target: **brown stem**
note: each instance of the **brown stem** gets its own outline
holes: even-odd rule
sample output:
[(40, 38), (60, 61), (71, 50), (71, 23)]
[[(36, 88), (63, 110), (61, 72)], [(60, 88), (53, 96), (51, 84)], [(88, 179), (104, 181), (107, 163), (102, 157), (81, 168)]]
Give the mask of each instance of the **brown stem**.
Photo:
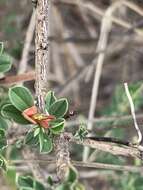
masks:
[(0, 80), (0, 85), (11, 84), (17, 83), (20, 82), (24, 82), (28, 81), (35, 80), (35, 72), (31, 71), (32, 72), (26, 72), (28, 73), (21, 74), (14, 76), (7, 76), (1, 79)]
[(66, 174), (68, 170), (70, 164), (70, 160), (69, 145), (68, 139), (66, 139), (63, 133), (55, 139), (55, 146), (56, 158), (57, 174), (57, 175), (60, 180), (64, 180)]
[(129, 156), (138, 158), (143, 159), (142, 156), (142, 151), (138, 148), (140, 147), (130, 146), (123, 146), (121, 143), (119, 147), (119, 143), (116, 143), (104, 141), (92, 140), (88, 138), (87, 138), (82, 141), (75, 138), (72, 134), (68, 133), (66, 133), (65, 135), (65, 139), (66, 138), (71, 142), (85, 146), (95, 149), (103, 151), (110, 153), (114, 155), (119, 155), (129, 157)]
[(44, 112), (45, 102), (44, 100), (45, 94), (47, 91), (47, 84), (48, 68), (49, 58), (48, 51), (49, 47), (48, 36), (48, 18), (49, 10), (48, 12), (49, 6), (49, 0), (38, 0), (37, 4), (36, 15), (36, 28), (35, 47), (35, 62), (36, 76), (36, 80), (35, 85), (38, 107), (40, 112)]

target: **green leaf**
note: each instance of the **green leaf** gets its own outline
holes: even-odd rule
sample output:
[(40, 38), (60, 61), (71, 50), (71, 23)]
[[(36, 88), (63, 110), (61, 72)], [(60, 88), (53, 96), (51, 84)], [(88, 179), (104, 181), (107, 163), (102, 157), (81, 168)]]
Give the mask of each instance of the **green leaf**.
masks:
[(86, 190), (84, 186), (82, 184), (78, 183), (74, 186), (74, 190)]
[(64, 99), (60, 99), (55, 102), (50, 106), (49, 110), (49, 114), (52, 115), (53, 115), (57, 118), (63, 117), (66, 113), (68, 109), (68, 103), (67, 99), (63, 98)]
[(28, 108), (33, 106), (34, 105), (34, 101), (32, 95), (28, 89), (24, 87), (20, 86), (15, 86), (17, 87), (13, 87), (9, 89), (9, 98), (11, 102), (19, 111), (23, 111)]
[(28, 176), (18, 176), (16, 180), (17, 181), (17, 185), (22, 188), (29, 188), (29, 190), (31, 189), (32, 190), (34, 189), (34, 182), (32, 177)]
[(12, 65), (11, 63), (11, 59), (10, 56), (9, 56), (5, 53), (4, 53), (0, 55), (0, 72), (6, 72), (10, 70)]
[(39, 139), (40, 151), (42, 153), (47, 153), (51, 152), (53, 148), (53, 144), (51, 138), (50, 138), (45, 134), (41, 131), (39, 135)]
[(37, 127), (34, 132), (34, 137), (36, 137), (40, 132), (40, 128), (38, 127)]
[(78, 174), (77, 175), (77, 170), (72, 166), (70, 166), (69, 169), (66, 179), (66, 181), (72, 183), (72, 184), (76, 182), (77, 182)]
[(55, 96), (53, 91), (49, 91), (46, 96), (46, 105), (45, 106), (47, 111), (49, 112), (49, 109), (52, 104), (57, 100)]
[(53, 144), (51, 139), (48, 137), (46, 138), (44, 138), (43, 146), (41, 152), (42, 153), (50, 153), (51, 152), (53, 148)]
[(14, 190), (15, 189), (16, 190), (16, 183), (15, 184), (16, 178), (16, 171), (15, 167), (11, 166), (8, 166), (7, 170), (8, 171), (4, 173), (4, 177), (6, 178), (4, 178), (6, 181), (6, 185), (7, 183), (9, 187), (10, 186), (12, 190)]
[(51, 126), (50, 131), (54, 134), (58, 134), (62, 132), (64, 128), (65, 120), (62, 118), (58, 118), (60, 119), (57, 119), (53, 121), (49, 122), (50, 126)]
[(74, 134), (75, 138), (77, 138), (79, 140), (83, 141), (83, 140), (86, 136), (88, 134), (88, 130), (87, 130), (85, 125), (82, 124), (76, 132), (75, 136)]
[(38, 137), (39, 137), (40, 152), (41, 152), (43, 147), (44, 141), (44, 135), (42, 131), (41, 130)]
[(34, 137), (34, 133), (35, 132), (31, 131), (27, 133), (29, 134), (26, 135), (25, 141), (25, 144), (34, 146), (38, 145), (39, 141), (39, 140), (38, 136)]
[(4, 159), (2, 155), (0, 155), (0, 168), (1, 168), (5, 171), (7, 171), (7, 163), (5, 159)]
[(2, 116), (8, 119), (12, 119), (13, 120), (17, 123), (24, 124), (25, 125), (26, 124), (30, 124), (30, 122), (25, 119), (22, 115), (20, 111), (17, 109), (11, 104), (7, 104), (3, 106), (1, 112)]
[(62, 184), (56, 187), (55, 190), (73, 190), (73, 187), (72, 189), (71, 184), (64, 183), (66, 184)]
[(51, 176), (49, 176), (47, 180), (47, 183), (51, 186), (55, 185), (54, 184), (53, 180)]
[(2, 149), (6, 147), (7, 145), (6, 135), (4, 130), (2, 129), (0, 129), (0, 149)]
[(7, 130), (8, 128), (8, 121), (7, 123), (6, 119), (4, 119), (1, 115), (0, 117), (0, 129), (1, 129)]
[[(6, 97), (2, 98), (2, 100), (0, 102), (0, 110), (1, 110), (3, 106), (7, 104), (11, 104), (11, 103), (8, 96), (7, 95), (8, 92), (6, 92)], [(4, 91), (2, 91), (1, 94), (4, 94)]]
[(41, 182), (35, 181), (34, 185), (34, 189), (32, 190), (45, 190), (45, 186), (44, 188), (43, 184), (39, 183)]
[(2, 42), (0, 42), (0, 56), (3, 52), (4, 48), (4, 43)]

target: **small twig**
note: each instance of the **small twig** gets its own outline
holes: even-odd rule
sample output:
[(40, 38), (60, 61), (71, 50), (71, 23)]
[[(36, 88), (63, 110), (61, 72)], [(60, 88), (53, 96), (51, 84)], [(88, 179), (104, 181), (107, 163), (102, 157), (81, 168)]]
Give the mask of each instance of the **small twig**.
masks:
[[(93, 168), (107, 170), (121, 171), (137, 173), (140, 172), (142, 173), (143, 169), (143, 167), (139, 166), (125, 165), (121, 165), (105, 164), (96, 162), (92, 163), (88, 163), (80, 161), (71, 160), (71, 163), (76, 166), (80, 168)], [(37, 163), (48, 164), (54, 164), (55, 162), (55, 160), (51, 160), (37, 159), (38, 160), (32, 159), (34, 160), (10, 160), (10, 163), (18, 164), (17, 169), (19, 166), (19, 164), (21, 164), (25, 162), (27, 162), (31, 163), (31, 162), (35, 164)], [(82, 172), (83, 171), (79, 172), (79, 175), (82, 176)], [(86, 173), (88, 179), (89, 176), (87, 174), (87, 170)], [(94, 173), (95, 175), (95, 171), (93, 171)], [(96, 177), (94, 176), (93, 176), (91, 177)]]
[[(80, 2), (74, 1), (61, 0), (57, 2), (54, 2), (54, 4), (62, 3), (66, 4), (75, 5), (79, 6), (79, 5), (87, 9), (87, 11), (88, 9), (90, 14), (94, 13), (102, 17), (103, 17), (105, 13), (104, 10), (103, 10), (97, 6), (90, 2), (91, 3), (87, 2), (87, 3), (80, 0)], [(112, 22), (124, 28), (128, 29), (132, 28), (132, 25), (126, 21), (122, 20), (121, 19), (114, 16), (111, 16), (111, 18)], [(134, 31), (137, 35), (141, 37), (142, 35), (143, 37), (143, 31), (140, 29), (135, 28)], [(93, 17), (97, 19), (97, 16), (93, 14)]]
[(115, 143), (120, 145), (131, 146), (132, 146), (130, 142), (128, 141), (123, 140), (111, 137), (104, 137), (90, 136), (92, 137), (88, 137), (88, 139), (95, 140), (101, 142), (99, 141), (106, 142)]
[(133, 10), (135, 12), (141, 16), (143, 16), (143, 9), (132, 2), (126, 0), (122, 0), (122, 4)]
[[(66, 49), (69, 54), (71, 55), (72, 59), (74, 59), (75, 62), (78, 67), (83, 67), (85, 64), (83, 59), (79, 53), (78, 54), (78, 50), (76, 46), (76, 45), (71, 42), (69, 42), (64, 45), (66, 45)], [(58, 26), (60, 23), (62, 35), (63, 38), (69, 38), (70, 36), (69, 31), (65, 28), (62, 18), (61, 14), (59, 14), (59, 12), (57, 8), (58, 7), (53, 7), (53, 9), (55, 16), (55, 20), (57, 24), (58, 22)]]
[[(115, 128), (119, 126), (121, 127), (128, 128), (128, 125), (126, 124), (133, 124), (131, 123), (132, 119), (132, 116), (128, 115), (124, 115), (126, 116), (117, 116), (109, 117), (105, 116), (107, 117), (93, 118), (92, 120), (88, 120), (86, 117), (83, 121), (85, 125), (86, 124), (89, 122), (92, 122), (96, 124), (92, 131), (95, 132), (97, 128), (98, 130), (98, 124), (104, 124), (102, 125), (106, 127), (99, 126), (102, 128), (102, 129), (107, 127), (108, 126), (110, 128)], [(74, 120), (71, 120), (66, 122), (66, 126), (70, 127), (72, 126), (76, 126), (80, 125), (81, 121), (78, 119)], [(143, 114), (137, 114), (136, 117), (140, 122), (142, 122)], [(114, 124), (111, 124), (112, 123)]]
[(28, 59), (28, 55), (30, 50), (30, 46), (33, 38), (35, 26), (35, 10), (33, 10), (33, 11), (29, 25), (27, 31), (25, 41), (23, 50), (22, 55), (21, 61), (20, 61), (18, 70), (18, 74), (22, 74), (26, 72), (27, 65)]
[(78, 161), (72, 161), (73, 164), (80, 167), (94, 168), (108, 170), (124, 171), (126, 172), (126, 171), (135, 173), (142, 172), (143, 170), (143, 168), (142, 167), (130, 166), (125, 166), (119, 165), (107, 164), (99, 163), (93, 162), (95, 163), (89, 163)]
[(110, 153), (114, 155), (120, 155), (128, 157), (128, 156), (135, 157), (141, 159), (142, 159), (142, 154), (141, 149), (140, 151), (137, 147), (131, 146), (124, 146), (120, 145), (120, 147), (118, 143), (113, 143), (104, 141), (100, 141), (92, 140), (88, 138), (87, 138), (82, 141), (79, 140), (75, 138), (72, 134), (68, 133), (64, 135), (66, 135), (66, 136), (69, 140), (71, 142), (85, 146), (102, 151), (104, 151)]
[(88, 17), (87, 12), (88, 11), (84, 10), (86, 9), (81, 6), (80, 7), (80, 2), (78, 5), (79, 11), (83, 20), (84, 24), (87, 29), (90, 36), (92, 38), (96, 39), (97, 37), (97, 33), (92, 22), (90, 18)]
[(11, 76), (5, 76), (4, 78), (0, 79), (0, 85), (4, 85), (9, 84), (7, 85), (18, 83), (20, 82), (21, 83), (28, 81), (35, 80), (35, 72), (31, 71), (32, 72), (29, 72), (22, 74)]
[[(20, 82), (21, 83), (33, 80), (35, 80), (35, 72), (33, 71), (29, 72), (26, 73), (22, 74), (21, 74), (14, 76), (5, 76), (5, 77), (0, 79), (0, 85), (10, 85), (15, 84)], [(48, 75), (48, 80), (50, 81), (59, 82), (59, 81), (54, 74), (50, 73)]]
[[(61, 96), (65, 95), (70, 89), (71, 91), (72, 86), (73, 86), (78, 82), (86, 75), (88, 71), (91, 67), (96, 65), (96, 62), (93, 62), (92, 65), (85, 65), (81, 68), (79, 68), (75, 74), (71, 77), (59, 88), (55, 90), (58, 95)], [(100, 50), (96, 52), (95, 51), (95, 56), (98, 56), (99, 53), (104, 52), (106, 51), (104, 50)]]
[(130, 104), (131, 112), (134, 122), (134, 125), (138, 135), (138, 138), (137, 143), (140, 144), (142, 140), (142, 134), (137, 123), (136, 117), (135, 114), (135, 110), (134, 106), (133, 101), (128, 88), (128, 84), (126, 83), (124, 83), (125, 91), (128, 98)]
[[(52, 54), (53, 66), (55, 73), (55, 74), (58, 78), (60, 82), (61, 80), (62, 85), (65, 81), (65, 78), (63, 70), (63, 65), (61, 59), (61, 53), (58, 45), (54, 40), (51, 45), (52, 45)], [(59, 26), (59, 23), (57, 23), (57, 18), (56, 20), (54, 13), (52, 17), (51, 16), (52, 23), (56, 23), (55, 24), (51, 24), (51, 34), (55, 34), (56, 37), (56, 30), (57, 32), (56, 26), (60, 27)], [(54, 12), (54, 8), (52, 6), (52, 13)]]

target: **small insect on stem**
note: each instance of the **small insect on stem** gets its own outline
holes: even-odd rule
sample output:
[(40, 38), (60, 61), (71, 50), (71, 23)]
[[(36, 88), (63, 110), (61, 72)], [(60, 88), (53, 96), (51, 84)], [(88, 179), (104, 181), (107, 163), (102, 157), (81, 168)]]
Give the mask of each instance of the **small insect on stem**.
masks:
[(64, 119), (69, 119), (69, 118), (74, 116), (76, 113), (76, 111), (72, 110), (68, 112), (64, 117)]

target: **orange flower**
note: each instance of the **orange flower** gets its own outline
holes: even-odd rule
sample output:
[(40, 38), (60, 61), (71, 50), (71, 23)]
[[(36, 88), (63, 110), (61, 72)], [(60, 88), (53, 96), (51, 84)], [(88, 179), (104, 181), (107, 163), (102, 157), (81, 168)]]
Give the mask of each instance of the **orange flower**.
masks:
[(33, 106), (23, 111), (22, 114), (24, 117), (26, 119), (32, 123), (34, 124), (38, 124), (42, 127), (46, 129), (50, 127), (49, 122), (50, 121), (55, 119), (55, 117), (51, 115), (49, 115), (38, 113), (38, 110), (36, 106)]

